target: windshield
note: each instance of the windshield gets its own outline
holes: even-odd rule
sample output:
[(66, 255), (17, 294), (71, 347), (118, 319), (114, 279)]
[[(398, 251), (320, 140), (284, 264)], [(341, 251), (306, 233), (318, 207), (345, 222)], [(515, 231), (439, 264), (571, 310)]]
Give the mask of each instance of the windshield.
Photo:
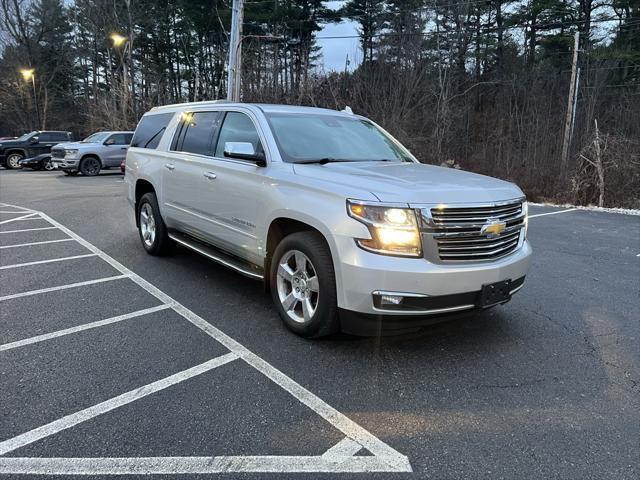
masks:
[(28, 139), (32, 136), (37, 134), (38, 133), (37, 131), (33, 131), (33, 132), (26, 133), (14, 140), (17, 141), (24, 141)]
[(399, 161), (410, 162), (415, 161), (410, 153), (396, 141), (387, 135), (371, 122), (360, 118), (323, 114), (272, 113), (267, 116), (284, 161), (291, 163), (305, 163), (316, 160), (353, 162), (360, 161)]
[(110, 134), (110, 132), (99, 132), (91, 135), (82, 140), (82, 143), (100, 143), (104, 141)]

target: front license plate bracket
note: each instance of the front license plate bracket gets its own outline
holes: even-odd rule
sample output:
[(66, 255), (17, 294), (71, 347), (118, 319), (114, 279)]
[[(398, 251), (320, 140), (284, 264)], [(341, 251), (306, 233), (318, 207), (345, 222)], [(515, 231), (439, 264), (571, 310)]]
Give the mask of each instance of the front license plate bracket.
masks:
[(509, 301), (511, 297), (511, 288), (512, 280), (510, 279), (502, 281), (483, 285), (477, 303), (477, 307), (485, 308)]

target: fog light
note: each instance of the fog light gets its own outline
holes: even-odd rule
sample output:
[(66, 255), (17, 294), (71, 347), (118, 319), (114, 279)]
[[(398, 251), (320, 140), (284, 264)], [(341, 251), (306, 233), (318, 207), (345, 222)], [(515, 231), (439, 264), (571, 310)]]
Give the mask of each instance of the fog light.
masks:
[(403, 300), (403, 296), (393, 295), (382, 295), (381, 298), (381, 306), (387, 306), (391, 305), (396, 306), (401, 304)]

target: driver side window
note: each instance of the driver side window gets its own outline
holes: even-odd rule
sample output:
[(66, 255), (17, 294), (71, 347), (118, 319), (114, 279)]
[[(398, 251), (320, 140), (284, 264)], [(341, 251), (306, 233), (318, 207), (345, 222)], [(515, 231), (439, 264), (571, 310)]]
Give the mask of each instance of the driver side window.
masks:
[(223, 124), (221, 128), (215, 152), (215, 157), (224, 158), (224, 153), (225, 143), (230, 142), (246, 142), (252, 144), (256, 153), (264, 153), (257, 130), (249, 116), (243, 113), (237, 112), (228, 112), (225, 116)]

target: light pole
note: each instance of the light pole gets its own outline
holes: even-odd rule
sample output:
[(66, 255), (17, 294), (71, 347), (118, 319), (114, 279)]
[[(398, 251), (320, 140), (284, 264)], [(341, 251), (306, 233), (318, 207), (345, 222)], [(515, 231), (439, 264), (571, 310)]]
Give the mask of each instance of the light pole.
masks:
[(27, 69), (20, 69), (21, 76), (22, 75), (24, 80), (27, 82), (31, 81), (33, 90), (33, 95), (35, 110), (36, 110), (37, 124), (36, 129), (41, 128), (41, 122), (39, 108), (37, 98), (35, 83), (35, 69), (31, 68)]
[(123, 97), (122, 102), (123, 119), (126, 124), (127, 122), (128, 96), (128, 74), (125, 59), (126, 48), (130, 45), (129, 39), (117, 33), (112, 33), (110, 36), (114, 48), (119, 54), (123, 70), (122, 93)]

